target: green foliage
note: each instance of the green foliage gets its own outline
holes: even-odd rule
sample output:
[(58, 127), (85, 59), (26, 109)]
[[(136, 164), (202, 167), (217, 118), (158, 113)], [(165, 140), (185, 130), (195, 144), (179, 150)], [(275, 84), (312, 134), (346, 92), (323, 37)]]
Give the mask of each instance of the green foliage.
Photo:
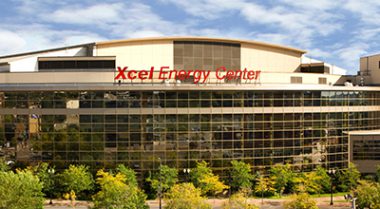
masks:
[(259, 207), (252, 204), (248, 203), (248, 192), (244, 190), (242, 190), (236, 193), (231, 196), (227, 203), (224, 203), (223, 209), (259, 209)]
[(43, 186), (43, 188), (42, 190), (45, 195), (46, 196), (52, 198), (55, 194), (53, 193), (56, 193), (55, 174), (55, 170), (53, 167), (49, 167), (48, 163), (39, 163), (35, 168), (35, 174), (40, 180)]
[(10, 170), (9, 166), (8, 166), (3, 158), (0, 158), (0, 173), (2, 171), (6, 171)]
[(42, 185), (37, 177), (33, 175), (31, 171), (19, 171), (16, 173), (10, 171), (8, 172), (0, 172), (0, 208), (15, 209), (36, 209), (43, 208), (43, 200)]
[(320, 193), (321, 187), (322, 186), (318, 183), (321, 181), (321, 176), (317, 176), (319, 175), (314, 171), (313, 172), (303, 173), (299, 173), (295, 179), (294, 181), (296, 184), (296, 188), (294, 189), (298, 192), (306, 192), (310, 194), (313, 194)]
[(281, 196), (283, 194), (285, 190), (289, 190), (288, 191), (292, 190), (294, 178), (295, 178), (295, 175), (291, 168), (292, 167), (288, 164), (285, 165), (281, 164), (275, 164), (270, 170), (270, 174), (271, 178), (274, 182), (274, 189), (275, 187), (277, 194), (278, 192)]
[(201, 197), (201, 193), (200, 189), (193, 187), (195, 186), (191, 183), (184, 183), (180, 184), (177, 184), (172, 187), (165, 195), (166, 209), (211, 209), (211, 205), (207, 204), (205, 199)]
[(96, 180), (99, 185), (101, 190), (93, 196), (94, 208), (99, 209), (146, 209), (149, 207), (145, 204), (146, 196), (144, 193), (139, 190), (137, 186), (126, 184), (127, 181), (125, 177), (122, 173), (117, 173), (115, 176), (100, 169), (97, 173), (97, 178)]
[(320, 190), (318, 193), (329, 193), (330, 191), (331, 183), (331, 179), (329, 175), (327, 174), (327, 170), (324, 168), (318, 165), (315, 171), (318, 177), (319, 177), (316, 181), (317, 184), (319, 184), (321, 189)]
[(221, 192), (225, 189), (226, 189), (230, 188), (220, 181), (218, 176), (215, 176), (212, 172), (211, 168), (209, 168), (207, 163), (204, 161), (197, 163), (197, 165), (195, 169), (191, 172), (191, 178), (194, 183), (196, 187), (201, 189), (202, 194), (207, 195), (213, 195), (217, 194)]
[(284, 207), (286, 209), (318, 209), (317, 205), (316, 207), (316, 202), (306, 193), (300, 193), (302, 194), (294, 195), (289, 202), (285, 202)]
[(269, 196), (273, 196), (275, 192), (274, 183), (274, 182), (271, 178), (267, 177), (262, 176), (264, 175), (259, 175), (259, 176), (256, 181), (256, 184), (254, 190), (256, 196), (263, 196), (267, 197)]
[(230, 163), (232, 164), (232, 169), (230, 174), (231, 180), (231, 185), (230, 185), (235, 191), (243, 189), (250, 189), (252, 186), (252, 181), (254, 178), (253, 174), (252, 176), (251, 166), (241, 161), (238, 161), (234, 160)]
[(128, 185), (133, 186), (137, 186), (138, 184), (136, 177), (136, 174), (134, 170), (125, 166), (126, 165), (119, 164), (116, 169), (116, 171), (124, 175), (125, 179), (125, 183)]
[(376, 172), (376, 178), (377, 182), (380, 182), (380, 165), (377, 165)]
[(339, 187), (340, 191), (346, 192), (356, 187), (360, 178), (360, 173), (356, 167), (353, 163), (350, 163), (348, 168), (346, 170), (342, 170), (337, 174), (337, 178), (339, 182), (338, 189)]
[(167, 165), (163, 165), (159, 167), (159, 171), (155, 174), (154, 175), (147, 178), (146, 181), (150, 183), (150, 184), (153, 189), (154, 190), (159, 193), (163, 193), (165, 192), (173, 186), (178, 180), (178, 173), (177, 169), (168, 167)]
[(380, 184), (375, 182), (365, 181), (361, 180), (363, 181), (359, 181), (359, 185), (357, 187), (354, 191), (355, 196), (357, 197), (357, 201), (356, 201), (358, 208), (363, 208), (380, 209)]
[(60, 180), (61, 184), (63, 187), (65, 192), (69, 193), (70, 192), (74, 190), (75, 194), (79, 194), (80, 192), (88, 190), (92, 190), (93, 188), (94, 181), (92, 175), (88, 170), (88, 167), (83, 165), (76, 166), (74, 165), (70, 165), (69, 168), (64, 170), (63, 172), (60, 176)]

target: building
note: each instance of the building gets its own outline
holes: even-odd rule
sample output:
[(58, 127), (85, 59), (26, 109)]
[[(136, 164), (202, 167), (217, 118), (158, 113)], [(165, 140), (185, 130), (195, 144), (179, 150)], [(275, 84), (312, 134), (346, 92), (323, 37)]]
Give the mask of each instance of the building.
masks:
[[(0, 57), (0, 134), (1, 154), (8, 159), (20, 163), (51, 162), (59, 169), (71, 163), (87, 164), (93, 168), (112, 167), (119, 163), (125, 163), (140, 173), (156, 169), (161, 163), (181, 170), (194, 167), (196, 161), (205, 160), (221, 175), (225, 174), (232, 160), (243, 160), (257, 169), (268, 168), (275, 163), (291, 163), (297, 171), (311, 170), (319, 165), (329, 168), (347, 168), (349, 161), (358, 162), (363, 172), (373, 172), (374, 167), (362, 166), (370, 160), (380, 159), (380, 149), (371, 154), (363, 149), (368, 140), (371, 148), (380, 146), (374, 135), (380, 127), (380, 88), (372, 85), (380, 85), (379, 65), (364, 65), (366, 57), (361, 59), (361, 67), (359, 76), (343, 76), (340, 69), (326, 63), (306, 58), (304, 50), (253, 41), (196, 37), (166, 37), (164, 38), (134, 39), (93, 43), (8, 56)], [(352, 137), (358, 140), (356, 144), (350, 143)], [(374, 63), (379, 62), (380, 56), (376, 56)]]

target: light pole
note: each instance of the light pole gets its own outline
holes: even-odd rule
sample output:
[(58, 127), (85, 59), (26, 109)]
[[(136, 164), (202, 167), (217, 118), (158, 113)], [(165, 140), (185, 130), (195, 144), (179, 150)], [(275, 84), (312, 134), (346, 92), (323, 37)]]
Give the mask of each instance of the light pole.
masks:
[(159, 171), (159, 185), (158, 189), (157, 193), (158, 191), (159, 203), (159, 209), (162, 209), (162, 176), (160, 170), (162, 165), (161, 160), (161, 158), (158, 158), (160, 164)]
[(328, 169), (328, 171), (327, 171), (330, 177), (331, 185), (330, 191), (331, 193), (330, 205), (333, 205), (333, 180), (335, 179), (333, 179), (335, 175), (336, 171), (335, 169), (330, 169), (332, 168)]
[[(55, 169), (53, 168), (49, 168), (47, 171), (49, 175), (50, 181), (54, 183), (53, 175), (55, 174)], [(52, 202), (52, 198), (51, 194), (49, 194), (50, 198), (49, 204), (52, 205), (50, 204), (54, 204)], [(50, 186), (52, 186), (51, 184)]]
[(189, 182), (189, 177), (191, 170), (190, 168), (184, 168), (183, 171), (186, 176), (186, 182)]

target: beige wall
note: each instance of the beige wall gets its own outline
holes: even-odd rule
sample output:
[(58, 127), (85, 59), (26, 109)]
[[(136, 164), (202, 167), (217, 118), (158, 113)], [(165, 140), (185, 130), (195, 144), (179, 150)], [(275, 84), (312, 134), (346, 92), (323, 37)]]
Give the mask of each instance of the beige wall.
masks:
[(253, 68), (256, 70), (260, 70), (263, 72), (295, 72), (299, 67), (301, 63), (301, 53), (291, 51), (283, 49), (260, 46), (248, 44), (241, 44), (241, 68), (249, 67), (247, 68)]
[(97, 45), (97, 48), (95, 50), (95, 56), (116, 56), (116, 66), (128, 66), (128, 70), (131, 69), (140, 70), (145, 69), (149, 69), (153, 66), (155, 66), (157, 71), (160, 66), (169, 66), (172, 70), (174, 61), (173, 52), (173, 41), (159, 40), (157, 41), (148, 41), (125, 43), (124, 42), (104, 45)]
[(375, 55), (366, 57), (361, 57), (360, 60), (360, 69), (361, 75), (364, 75), (364, 79), (365, 84), (375, 84), (379, 85), (380, 83), (380, 70), (379, 66), (380, 58), (380, 54), (377, 54), (379, 55)]

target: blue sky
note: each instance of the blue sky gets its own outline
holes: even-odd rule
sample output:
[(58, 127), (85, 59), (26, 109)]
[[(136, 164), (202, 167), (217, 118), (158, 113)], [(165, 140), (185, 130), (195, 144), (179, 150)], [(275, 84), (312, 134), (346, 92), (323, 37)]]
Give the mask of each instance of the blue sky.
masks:
[(15, 53), (58, 47), (104, 40), (147, 37), (189, 35), (198, 36), (225, 37), (230, 38), (256, 40), (285, 45), (307, 50), (309, 57), (325, 61), (348, 70), (348, 74), (354, 74), (358, 70), (359, 56), (380, 53), (380, 1), (376, 0), (361, 1), (357, 0), (282, 0), (278, 1), (270, 0), (265, 1), (245, 0), (107, 0), (100, 1), (94, 0), (62, 0), (58, 1), (48, 0), (1, 0), (0, 5), (0, 56)]

